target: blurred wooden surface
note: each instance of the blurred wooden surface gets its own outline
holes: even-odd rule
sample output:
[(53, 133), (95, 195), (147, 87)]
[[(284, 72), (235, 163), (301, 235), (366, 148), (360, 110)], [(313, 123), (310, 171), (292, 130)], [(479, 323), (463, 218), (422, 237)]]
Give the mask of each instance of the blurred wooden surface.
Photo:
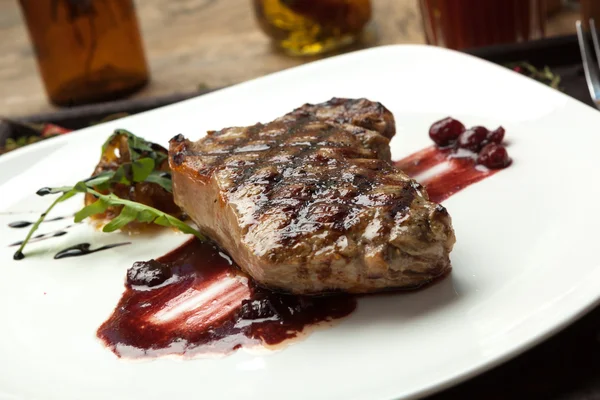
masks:
[[(311, 61), (310, 58), (293, 58), (281, 54), (272, 48), (268, 38), (257, 28), (250, 0), (137, 0), (138, 14), (142, 28), (146, 51), (152, 74), (150, 85), (135, 96), (154, 96), (193, 91), (200, 85), (215, 87), (236, 83)], [(41, 83), (30, 44), (16, 0), (0, 0), (0, 115), (13, 116), (50, 111), (55, 108), (48, 103)], [(424, 43), (417, 0), (372, 0), (374, 11), (372, 27), (376, 45), (399, 43)], [(566, 11), (552, 17), (549, 22), (548, 35), (572, 33), (578, 13)]]

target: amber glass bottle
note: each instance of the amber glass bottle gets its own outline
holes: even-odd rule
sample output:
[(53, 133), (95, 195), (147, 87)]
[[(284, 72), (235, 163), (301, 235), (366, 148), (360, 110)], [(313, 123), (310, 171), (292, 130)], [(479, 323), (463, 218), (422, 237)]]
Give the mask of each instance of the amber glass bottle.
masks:
[(35, 52), (41, 76), (48, 96), (55, 105), (68, 106), (110, 100), (129, 94), (143, 87), (148, 82), (148, 71), (133, 1), (129, 0), (19, 0)]
[(264, 32), (274, 40), (276, 44), (289, 53), (296, 55), (307, 55), (323, 53), (343, 47), (353, 43), (359, 38), (365, 26), (371, 17), (371, 5), (370, 0), (254, 0), (256, 15), (260, 26)]

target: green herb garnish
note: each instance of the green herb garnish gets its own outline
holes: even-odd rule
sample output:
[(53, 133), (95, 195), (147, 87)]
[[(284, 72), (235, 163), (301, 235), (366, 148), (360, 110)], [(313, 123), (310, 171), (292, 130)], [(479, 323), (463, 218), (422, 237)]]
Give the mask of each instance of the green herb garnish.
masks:
[(516, 72), (527, 76), (560, 91), (563, 89), (560, 87), (561, 79), (560, 75), (555, 74), (547, 65), (542, 69), (538, 69), (533, 65), (528, 62), (519, 62), (515, 63), (510, 63), (505, 66), (509, 68)]
[[(75, 214), (74, 218), (75, 222), (79, 222), (93, 215), (104, 213), (110, 207), (121, 207), (120, 213), (102, 228), (102, 232), (112, 232), (122, 228), (130, 222), (152, 223), (163, 226), (176, 228), (184, 233), (195, 235), (199, 240), (207, 240), (201, 233), (175, 217), (157, 209), (144, 204), (120, 198), (109, 190), (115, 184), (132, 185), (136, 183), (146, 182), (155, 183), (159, 185), (168, 192), (172, 192), (172, 183), (169, 172), (155, 170), (168, 156), (163, 152), (156, 150), (151, 143), (124, 130), (117, 130), (105, 143), (102, 148), (103, 155), (112, 141), (117, 139), (117, 135), (126, 135), (127, 143), (131, 161), (123, 163), (115, 170), (104, 171), (73, 186), (39, 189), (37, 194), (41, 196), (52, 194), (60, 194), (32, 226), (13, 258), (17, 260), (24, 258), (23, 251), (33, 234), (49, 213), (57, 204), (67, 200), (77, 194), (89, 194), (95, 197), (96, 201), (84, 207)], [(109, 191), (106, 195), (98, 191)]]
[[(123, 129), (119, 129), (114, 132), (105, 142), (102, 147), (102, 156), (104, 156), (109, 146), (121, 136), (125, 136), (127, 141), (127, 148), (129, 155), (130, 161), (123, 163), (115, 170), (105, 171), (91, 178), (93, 182), (91, 186), (95, 187), (99, 190), (105, 190), (109, 188), (114, 184), (119, 184), (130, 185), (137, 182), (149, 182), (156, 183), (169, 192), (172, 192), (172, 183), (166, 172), (157, 170), (161, 163), (167, 159), (167, 154), (156, 149), (153, 144)], [(90, 183), (89, 179), (86, 183)]]

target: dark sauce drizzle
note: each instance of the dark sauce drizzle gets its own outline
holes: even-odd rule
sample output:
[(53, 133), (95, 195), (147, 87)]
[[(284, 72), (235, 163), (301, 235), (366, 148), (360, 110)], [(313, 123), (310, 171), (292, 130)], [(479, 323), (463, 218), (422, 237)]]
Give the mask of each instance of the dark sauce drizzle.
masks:
[[(123, 242), (121, 243), (117, 243), (105, 245), (95, 249), (92, 249), (90, 243), (82, 243), (74, 245), (62, 250), (55, 254), (54, 259), (59, 259), (71, 257), (78, 257), (121, 246), (131, 244), (130, 242)], [(72, 224), (66, 226), (59, 230), (35, 235), (29, 241), (29, 243), (34, 243), (53, 238), (62, 236), (68, 234), (67, 230), (77, 224)], [(13, 260), (21, 260), (25, 258), (25, 255), (20, 251), (16, 251), (13, 256)], [(23, 244), (23, 240), (22, 240), (9, 244), (9, 247), (19, 246)], [(28, 221), (18, 221), (12, 225), (22, 224), (26, 227), (25, 223), (30, 224)], [(47, 221), (57, 221), (68, 217), (57, 217)]]
[[(33, 243), (48, 239), (54, 237), (59, 237), (64, 235), (68, 233), (67, 232), (63, 230), (59, 230), (57, 231), (51, 232), (43, 234), (39, 234), (34, 236), (30, 239), (29, 243)], [(9, 247), (18, 246), (20, 246), (23, 242), (23, 240), (22, 240), (10, 244)], [(73, 225), (70, 225), (64, 228), (65, 230)]]
[(54, 259), (57, 259), (82, 256), (109, 249), (125, 245), (131, 244), (131, 242), (124, 242), (120, 243), (117, 243), (105, 245), (95, 249), (91, 249), (91, 245), (88, 243), (82, 243), (69, 247), (58, 252), (54, 257)]
[(24, 228), (29, 226), (33, 224), (33, 222), (27, 221), (16, 221), (8, 224), (8, 227), (13, 228)]
[[(66, 230), (76, 225), (77, 224), (73, 224), (63, 227), (62, 229), (33, 236), (29, 241), (29, 243), (34, 243), (53, 238), (62, 236), (68, 233)], [(24, 253), (18, 249), (13, 255), (13, 259), (18, 261), (24, 259), (25, 257)], [(19, 240), (21, 241), (14, 242), (8, 245), (10, 247), (21, 246), (24, 240)], [(57, 221), (68, 217), (57, 217), (49, 221)], [(19, 222), (25, 222), (24, 220)]]
[[(36, 222), (27, 221), (23, 220), (21, 221), (15, 221), (8, 224), (8, 227), (13, 228), (24, 228), (32, 225)], [(62, 220), (67, 218), (71, 216), (60, 216), (51, 219), (47, 219), (41, 222), (52, 222)]]
[[(35, 193), (39, 196), (45, 196), (54, 193), (51, 188), (47, 187), (45, 187), (40, 189)], [(92, 176), (90, 179), (93, 178)]]

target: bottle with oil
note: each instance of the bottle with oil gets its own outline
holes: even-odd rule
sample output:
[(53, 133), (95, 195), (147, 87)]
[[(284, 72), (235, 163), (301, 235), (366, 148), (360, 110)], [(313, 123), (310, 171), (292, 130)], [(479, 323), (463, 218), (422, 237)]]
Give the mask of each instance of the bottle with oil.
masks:
[(339, 49), (354, 43), (358, 40), (371, 17), (371, 5), (370, 0), (253, 0), (258, 22), (262, 30), (281, 48), (288, 53), (295, 55), (312, 55), (324, 53)]
[(38, 66), (46, 92), (51, 102), (60, 106), (71, 106), (115, 99), (136, 91), (147, 83), (149, 75), (133, 0), (20, 0), (20, 4), (37, 60)]

